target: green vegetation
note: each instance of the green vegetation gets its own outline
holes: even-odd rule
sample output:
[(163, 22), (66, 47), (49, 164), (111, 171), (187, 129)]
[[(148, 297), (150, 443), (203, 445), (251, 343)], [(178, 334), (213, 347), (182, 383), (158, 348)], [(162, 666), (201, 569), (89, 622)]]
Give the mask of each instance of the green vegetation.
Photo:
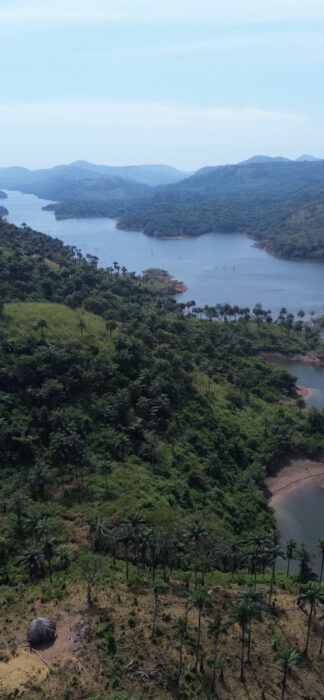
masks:
[[(141, 670), (140, 645), (121, 641), (126, 626), (138, 640), (145, 639), (147, 658), (156, 660), (149, 671), (134, 675), (136, 693), (141, 679), (155, 684), (159, 697), (196, 697), (201, 683), (206, 694), (227, 675), (227, 662), (219, 646), (231, 627), (229, 647), (234, 644), (240, 663), (239, 673), (231, 671), (231, 677), (248, 683), (250, 663), (256, 664), (254, 635), (265, 615), (269, 628), (280, 613), (275, 599), (278, 582), (298, 596), (292, 578), (274, 570), (280, 552), (274, 519), (262, 489), (265, 476), (274, 472), (288, 454), (320, 455), (324, 445), (324, 412), (296, 407), (295, 379), (261, 358), (262, 351), (322, 352), (317, 326), (304, 326), (301, 313), (297, 320), (283, 308), (276, 320), (259, 303), (251, 310), (227, 304), (198, 308), (193, 301), (182, 304), (162, 295), (158, 284), (129, 272), (116, 261), (111, 269), (99, 269), (95, 256), (86, 256), (45, 235), (0, 222), (0, 343), (0, 452), (2, 465), (0, 563), (2, 606), (8, 616), (18, 602), (29, 615), (36, 612), (32, 596), (41, 586), (40, 605), (65, 603), (68, 616), (74, 595), (96, 613), (89, 620), (93, 667), (109, 658), (108, 678), (128, 681), (119, 689), (133, 689), (129, 653), (136, 656), (136, 673)], [(300, 560), (301, 606), (310, 606), (305, 653), (309, 654), (315, 608), (308, 591), (313, 574), (307, 549), (296, 551), (290, 542), (288, 556)], [(170, 594), (173, 617), (182, 619), (168, 635), (163, 630), (163, 599)], [(112, 621), (107, 612), (107, 589), (114, 593), (114, 614), (123, 595), (128, 617)], [(219, 585), (234, 583), (233, 595), (220, 606)], [(281, 656), (278, 662), (284, 673), (294, 662)], [(47, 697), (88, 697), (78, 694), (77, 681), (69, 696), (51, 694)], [(159, 671), (158, 650), (171, 657)], [(120, 690), (109, 681), (99, 683), (99, 690)], [(322, 586), (317, 584), (314, 601), (322, 605)], [(137, 596), (141, 595), (142, 614), (137, 613)], [(286, 693), (287, 673), (281, 687)], [(170, 650), (170, 639), (175, 640), (174, 652)], [(250, 587), (239, 591), (241, 581)], [(9, 643), (4, 627), (6, 651)]]
[(177, 236), (196, 236), (211, 232), (243, 232), (259, 241), (260, 245), (277, 254), (288, 258), (324, 260), (324, 240), (323, 236), (324, 218), (323, 194), (324, 190), (324, 161), (306, 162), (251, 162), (236, 165), (203, 169), (192, 176), (172, 185), (157, 188), (131, 201), (126, 196), (118, 197), (111, 195), (100, 198), (94, 185), (92, 190), (88, 188), (86, 196), (79, 184), (75, 183), (74, 198), (63, 193), (58, 203), (50, 206), (59, 218), (74, 216), (110, 216), (118, 218), (118, 228), (141, 231), (150, 236), (172, 237)]

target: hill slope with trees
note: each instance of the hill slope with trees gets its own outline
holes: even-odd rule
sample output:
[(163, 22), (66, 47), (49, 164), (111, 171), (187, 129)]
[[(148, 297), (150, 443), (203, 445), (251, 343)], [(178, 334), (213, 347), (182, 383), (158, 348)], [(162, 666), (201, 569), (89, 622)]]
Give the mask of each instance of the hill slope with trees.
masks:
[[(322, 352), (317, 328), (305, 327), (283, 308), (276, 320), (258, 304), (251, 310), (220, 304), (202, 309), (162, 296), (150, 280), (127, 271), (118, 263), (100, 270), (97, 259), (40, 233), (0, 222), (0, 343), (0, 451), (2, 464), (0, 566), (3, 621), (0, 647), (4, 666), (12, 661), (18, 643), (11, 623), (20, 608), (19, 636), (30, 617), (53, 615), (65, 640), (78, 622), (78, 635), (69, 651), (74, 660), (73, 680), (66, 675), (64, 663), (57, 660), (43, 688), (29, 685), (23, 697), (87, 698), (90, 690), (111, 695), (116, 689), (145, 693), (145, 680), (152, 697), (196, 697), (221, 675), (228, 676), (227, 698), (247, 676), (255, 699), (264, 682), (267, 691), (274, 690), (272, 676), (265, 670), (254, 676), (258, 658), (267, 659), (279, 615), (287, 644), (293, 642), (280, 607), (291, 603), (274, 601), (274, 566), (278, 556), (276, 525), (262, 488), (265, 476), (274, 472), (288, 454), (320, 455), (324, 447), (324, 413), (297, 405), (294, 378), (265, 361), (259, 354), (267, 351)], [(259, 579), (260, 594), (253, 618), (260, 632), (249, 652), (244, 640), (252, 621), (252, 612), (243, 611), (242, 595), (250, 597), (241, 585)], [(232, 631), (212, 674), (219, 609)], [(306, 584), (312, 574), (306, 555), (301, 555), (300, 582)], [(298, 675), (297, 688), (308, 682), (316, 694), (316, 676), (306, 668), (306, 676)], [(297, 608), (290, 620), (300, 627), (300, 644), (304, 642), (303, 614)], [(296, 599), (293, 580), (278, 577)], [(186, 629), (178, 618), (186, 618), (186, 599), (190, 610)], [(249, 672), (246, 654), (253, 654), (253, 674)], [(234, 581), (230, 595), (218, 588)], [(314, 635), (309, 649), (312, 657), (317, 643)], [(278, 650), (284, 653), (284, 644), (277, 639)], [(162, 618), (162, 604), (170, 617)], [(258, 627), (264, 614), (266, 627)], [(185, 654), (180, 667), (180, 648)], [(281, 678), (278, 660), (278, 688)]]

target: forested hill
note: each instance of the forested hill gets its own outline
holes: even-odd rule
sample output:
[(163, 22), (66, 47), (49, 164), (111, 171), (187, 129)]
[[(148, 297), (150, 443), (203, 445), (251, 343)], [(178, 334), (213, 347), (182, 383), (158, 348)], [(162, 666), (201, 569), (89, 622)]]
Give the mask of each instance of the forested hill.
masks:
[[(98, 268), (97, 259), (26, 227), (21, 230), (0, 220), (0, 457), (1, 461), (0, 612), (0, 691), (4, 697), (77, 699), (128, 688), (159, 698), (193, 698), (210, 695), (211, 673), (206, 650), (215, 657), (215, 636), (207, 637), (207, 624), (220, 608), (227, 630), (225, 698), (240, 697), (237, 660), (240, 656), (239, 631), (242, 596), (259, 601), (255, 618), (249, 608), (248, 624), (258, 619), (258, 636), (253, 636), (250, 663), (246, 666), (243, 634), (241, 673), (246, 673), (258, 699), (261, 687), (272, 687), (273, 669), (268, 670), (274, 642), (283, 646), (273, 635), (280, 614), (286, 640), (304, 638), (305, 616), (296, 608), (293, 596), (274, 599), (274, 580), (265, 600), (261, 590), (239, 589), (244, 581), (265, 586), (264, 567), (274, 567), (280, 553), (274, 519), (263, 491), (264, 475), (273, 473), (288, 455), (320, 456), (324, 446), (324, 412), (305, 409), (303, 401), (297, 398), (294, 378), (264, 361), (259, 353), (267, 350), (323, 352), (316, 329), (296, 319), (283, 308), (277, 320), (257, 303), (253, 310), (221, 303), (204, 309), (161, 296), (148, 275), (141, 278), (115, 262), (105, 270)], [(21, 648), (29, 621), (38, 616), (55, 618), (58, 636), (48, 661), (34, 655)], [(306, 549), (301, 555), (301, 583), (313, 577)], [(319, 678), (304, 665), (305, 683), (317, 693)], [(184, 664), (177, 673), (179, 629), (185, 651)], [(295, 591), (293, 582), (285, 574), (280, 577), (283, 586)], [(176, 621), (184, 608), (187, 623)], [(195, 642), (198, 610), (199, 642)], [(158, 599), (164, 595), (163, 616)], [(116, 691), (115, 700), (129, 696)], [(38, 661), (42, 668), (32, 676)], [(261, 626), (261, 609), (266, 622)]]
[(243, 232), (259, 240), (261, 245), (279, 255), (296, 258), (324, 259), (324, 161), (304, 162), (256, 162), (252, 161), (235, 166), (203, 169), (191, 177), (171, 187), (159, 188), (154, 196), (124, 212), (120, 210), (119, 227), (129, 229), (142, 230), (150, 236), (199, 235), (209, 232)]
[[(302, 449), (315, 453), (323, 445), (320, 414), (302, 414), (277, 402), (286, 394), (294, 394), (294, 383), (288, 375), (255, 356), (263, 350), (305, 350), (318, 344), (318, 330), (305, 328), (284, 310), (276, 324), (258, 304), (253, 311), (221, 305), (204, 309), (208, 318), (224, 318), (225, 324), (197, 318), (203, 312), (192, 303), (185, 306), (163, 298), (142, 279), (118, 265), (101, 271), (94, 256), (82, 257), (80, 253), (47, 236), (0, 222), (0, 291), (2, 300), (0, 389), (5, 397), (0, 409), (0, 448), (4, 467), (3, 494), (9, 496), (23, 482), (29, 499), (33, 473), (50, 480), (55, 500), (56, 486), (64, 482), (80, 486), (76, 479), (81, 475), (88, 485), (82, 498), (96, 501), (111, 518), (126, 509), (145, 509), (148, 518), (161, 527), (165, 517), (178, 524), (199, 511), (229, 537), (273, 521), (258, 486), (267, 472), (273, 471), (287, 452)], [(111, 467), (110, 487), (113, 498), (101, 503), (101, 467), (109, 457)]]
[(323, 203), (324, 183), (324, 160), (289, 161), (284, 159), (267, 160), (257, 157), (241, 164), (204, 168), (193, 175), (173, 184), (140, 191), (146, 186), (133, 183), (113, 185), (112, 178), (93, 176), (85, 180), (85, 172), (77, 163), (67, 171), (59, 169), (47, 179), (21, 186), (23, 190), (59, 200), (52, 208), (58, 217), (81, 216), (113, 216), (118, 218), (120, 228), (144, 231), (149, 236), (194, 236), (209, 232), (243, 232), (257, 239), (261, 245), (280, 255), (296, 258), (324, 259), (324, 207)]

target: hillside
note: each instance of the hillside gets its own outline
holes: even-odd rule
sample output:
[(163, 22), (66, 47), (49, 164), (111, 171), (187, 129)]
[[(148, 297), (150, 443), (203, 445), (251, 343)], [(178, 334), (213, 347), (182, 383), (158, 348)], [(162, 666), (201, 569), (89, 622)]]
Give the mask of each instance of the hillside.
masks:
[[(237, 595), (253, 596), (247, 584), (256, 578), (264, 595), (255, 602), (251, 641), (251, 665), (245, 661), (249, 646), (243, 645), (243, 672), (251, 699), (278, 691), (282, 674), (267, 667), (275, 662), (275, 651), (289, 644), (303, 648), (307, 627), (304, 614), (295, 605), (297, 589), (292, 577), (280, 577), (282, 588), (274, 591), (269, 572), (278, 557), (276, 525), (263, 490), (265, 476), (274, 473), (288, 455), (300, 454), (319, 459), (324, 447), (323, 411), (307, 411), (297, 398), (294, 378), (261, 358), (263, 351), (323, 352), (318, 330), (304, 325), (284, 310), (276, 320), (258, 304), (253, 310), (221, 304), (203, 309), (164, 297), (154, 275), (135, 276), (117, 263), (106, 270), (99, 269), (95, 256), (82, 257), (81, 253), (46, 235), (0, 222), (0, 346), (0, 433), (1, 481), (0, 594), (1, 598), (0, 677), (7, 697), (25, 688), (22, 698), (85, 699), (99, 692), (108, 697), (118, 690), (141, 693), (144, 697), (197, 698), (201, 692), (208, 696), (212, 675), (215, 640), (207, 635), (208, 625), (219, 611), (227, 621), (222, 634), (217, 672), (224, 697), (242, 696), (239, 679), (241, 639)], [(58, 641), (36, 654), (26, 654), (25, 635), (28, 622), (38, 615), (53, 617), (57, 624)], [(308, 656), (288, 683), (292, 691), (310, 687), (316, 695), (321, 671), (315, 655), (320, 642), (314, 627)], [(306, 584), (313, 574), (306, 556), (295, 553), (303, 563), (300, 581)], [(174, 682), (182, 638), (184, 654), (179, 682)], [(190, 598), (186, 631), (176, 619), (186, 615), (186, 597)], [(196, 647), (199, 605), (203, 632)]]
[(280, 162), (257, 162), (253, 161), (238, 165), (204, 169), (171, 188), (161, 188), (146, 201), (119, 213), (119, 228), (141, 230), (152, 236), (199, 235), (209, 232), (243, 232), (259, 240), (261, 245), (279, 255), (296, 258), (324, 259), (324, 213), (323, 204), (324, 182), (324, 161)]

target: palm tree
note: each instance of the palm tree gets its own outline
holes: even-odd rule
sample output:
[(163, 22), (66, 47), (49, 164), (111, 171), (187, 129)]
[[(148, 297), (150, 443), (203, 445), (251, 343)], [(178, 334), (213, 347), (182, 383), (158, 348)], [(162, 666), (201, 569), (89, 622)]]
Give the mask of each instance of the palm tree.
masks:
[(200, 658), (201, 640), (201, 617), (204, 606), (206, 602), (207, 597), (207, 593), (206, 589), (201, 587), (202, 588), (197, 588), (193, 591), (190, 602), (191, 606), (196, 607), (198, 611), (197, 641), (196, 646), (196, 652), (195, 663), (193, 669), (194, 672), (197, 672)]
[(39, 540), (39, 534), (38, 527), (39, 521), (44, 518), (44, 514), (41, 511), (33, 510), (27, 513), (24, 524), (26, 533), (34, 536), (35, 542), (36, 544)]
[(196, 521), (191, 524), (186, 533), (187, 539), (194, 544), (194, 578), (195, 588), (197, 588), (197, 581), (198, 559), (198, 555), (199, 545), (201, 540), (207, 533), (207, 531), (203, 524)]
[(178, 683), (182, 674), (183, 660), (183, 651), (184, 639), (186, 632), (186, 622), (183, 617), (179, 617), (175, 620), (174, 627), (177, 634), (180, 638), (180, 648), (179, 661), (178, 670), (176, 680)]
[(287, 568), (286, 575), (289, 576), (290, 563), (293, 558), (294, 558), (294, 554), (297, 546), (297, 544), (295, 540), (291, 538), (287, 540), (286, 545), (286, 550)]
[(305, 584), (309, 581), (317, 577), (312, 570), (311, 565), (311, 555), (308, 549), (302, 544), (300, 548), (296, 553), (296, 558), (300, 563), (299, 567), (298, 580), (301, 584)]
[(279, 652), (276, 658), (276, 664), (282, 668), (283, 672), (282, 691), (281, 696), (281, 700), (284, 700), (285, 696), (286, 687), (287, 681), (287, 675), (292, 669), (296, 667), (299, 662), (300, 658), (300, 653), (297, 648), (288, 647)]
[(20, 563), (23, 567), (28, 568), (30, 582), (34, 583), (40, 575), (42, 568), (41, 564), (43, 557), (43, 553), (41, 549), (34, 545), (26, 549), (22, 555), (18, 559), (18, 563)]
[(319, 583), (323, 582), (322, 581), (323, 575), (324, 557), (324, 539), (319, 539), (318, 542), (318, 548), (320, 549), (321, 555), (321, 567), (320, 572)]
[(152, 627), (151, 638), (154, 639), (155, 637), (156, 622), (158, 609), (159, 593), (163, 591), (163, 584), (160, 582), (153, 582), (152, 587), (154, 595), (154, 607), (153, 616)]
[(245, 664), (244, 660), (245, 638), (246, 630), (251, 618), (251, 608), (250, 603), (246, 600), (242, 599), (237, 602), (233, 612), (234, 612), (234, 620), (240, 625), (241, 629), (241, 652), (240, 675), (240, 681), (245, 683), (245, 670), (244, 672)]
[(137, 565), (138, 559), (138, 551), (139, 535), (141, 528), (145, 525), (146, 521), (143, 515), (137, 512), (133, 513), (130, 513), (126, 515), (121, 524), (125, 526), (131, 531), (133, 532), (133, 538), (135, 542), (135, 565)]
[(86, 322), (81, 318), (80, 318), (77, 323), (77, 326), (80, 331), (80, 336), (82, 339), (83, 335), (83, 332), (86, 328)]
[(46, 559), (48, 566), (50, 580), (52, 583), (52, 571), (51, 560), (53, 559), (56, 542), (56, 538), (51, 535), (50, 529), (47, 520), (42, 519), (38, 521), (37, 529), (40, 537), (40, 541), (42, 546), (42, 551), (45, 559)]
[(257, 577), (258, 565), (260, 560), (263, 556), (266, 544), (268, 543), (268, 536), (264, 531), (259, 531), (252, 535), (248, 540), (248, 545), (252, 547), (252, 556), (254, 576), (254, 587), (256, 588), (257, 581)]
[(125, 525), (121, 527), (120, 534), (120, 540), (123, 542), (125, 550), (126, 575), (126, 580), (128, 583), (129, 577), (129, 545), (133, 542), (134, 538), (134, 533), (132, 529), (131, 531), (131, 528)]
[(87, 583), (87, 600), (89, 608), (92, 604), (92, 588), (95, 583), (98, 576), (102, 568), (102, 561), (99, 555), (88, 552), (82, 555), (81, 564), (81, 574), (85, 579)]
[(48, 325), (45, 319), (40, 319), (35, 323), (34, 328), (36, 330), (41, 330), (41, 334), (43, 341), (45, 337), (45, 329), (49, 328), (48, 327)]
[(304, 651), (306, 657), (307, 655), (310, 635), (311, 625), (313, 615), (317, 603), (324, 603), (324, 588), (322, 584), (310, 580), (307, 584), (301, 586), (301, 592), (298, 597), (298, 605), (303, 608), (309, 607), (308, 621), (307, 630), (305, 650)]
[(247, 602), (249, 609), (248, 638), (248, 645), (247, 663), (250, 664), (251, 660), (251, 631), (252, 623), (253, 619), (261, 621), (261, 615), (262, 611), (265, 606), (264, 604), (263, 593), (254, 589), (252, 584), (250, 584), (247, 589), (241, 592), (238, 596), (239, 600), (243, 600)]
[(267, 549), (267, 554), (271, 562), (271, 577), (270, 582), (269, 597), (268, 604), (270, 609), (272, 598), (273, 588), (275, 581), (275, 573), (276, 561), (278, 557), (285, 558), (285, 554), (279, 545), (275, 544)]
[(9, 502), (9, 509), (16, 513), (17, 519), (18, 528), (21, 529), (21, 521), (23, 516), (25, 512), (25, 508), (29, 501), (22, 492), (16, 492), (11, 495)]
[(111, 473), (112, 465), (110, 460), (106, 460), (101, 464), (100, 469), (101, 473), (104, 475), (105, 479), (105, 490), (107, 496), (108, 490), (108, 477)]
[(30, 483), (33, 490), (35, 496), (42, 500), (44, 499), (46, 488), (49, 484), (51, 480), (51, 476), (47, 467), (40, 463), (36, 463), (28, 473), (28, 479)]
[(56, 554), (57, 557), (56, 562), (57, 568), (65, 572), (70, 568), (71, 562), (72, 557), (70, 548), (66, 544), (62, 544), (57, 547)]
[(10, 541), (8, 536), (7, 533), (4, 533), (0, 535), (0, 566), (2, 569), (4, 574), (7, 574), (7, 564), (9, 559)]
[(213, 620), (208, 627), (208, 635), (213, 638), (214, 645), (213, 666), (212, 687), (212, 691), (216, 694), (217, 669), (217, 664), (218, 644), (220, 635), (224, 628), (222, 621), (221, 615), (218, 613), (216, 613)]

